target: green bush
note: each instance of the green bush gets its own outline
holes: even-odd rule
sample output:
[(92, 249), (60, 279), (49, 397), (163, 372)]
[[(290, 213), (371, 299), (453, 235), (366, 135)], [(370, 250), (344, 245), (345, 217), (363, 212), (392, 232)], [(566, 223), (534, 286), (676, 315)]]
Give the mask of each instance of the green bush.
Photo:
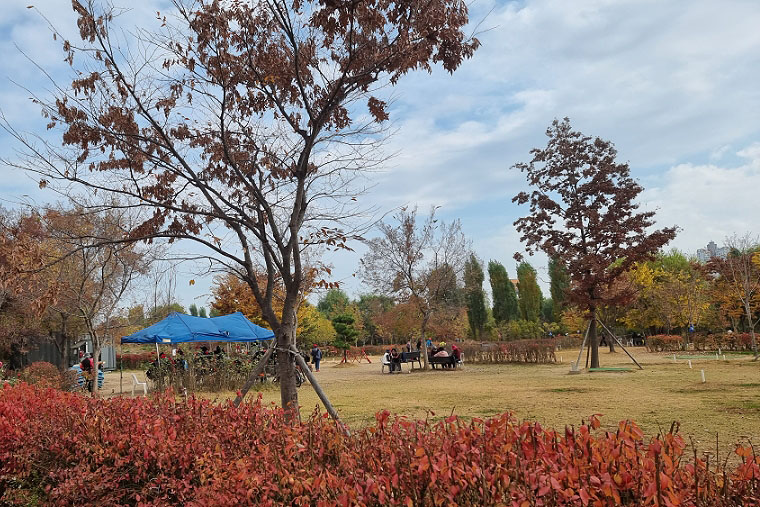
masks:
[(512, 320), (500, 326), (499, 330), (502, 336), (502, 340), (507, 341), (537, 339), (541, 338), (545, 333), (543, 328), (539, 322), (536, 322), (524, 320)]

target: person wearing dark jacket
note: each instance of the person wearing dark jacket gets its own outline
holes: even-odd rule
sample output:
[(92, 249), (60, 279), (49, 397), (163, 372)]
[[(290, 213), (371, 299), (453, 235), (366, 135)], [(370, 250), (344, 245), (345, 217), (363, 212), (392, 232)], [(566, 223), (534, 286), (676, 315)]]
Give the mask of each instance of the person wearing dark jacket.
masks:
[(320, 371), (320, 363), (322, 356), (322, 352), (317, 345), (318, 344), (313, 344), (313, 346), (310, 353), (315, 367), (315, 371), (318, 372)]

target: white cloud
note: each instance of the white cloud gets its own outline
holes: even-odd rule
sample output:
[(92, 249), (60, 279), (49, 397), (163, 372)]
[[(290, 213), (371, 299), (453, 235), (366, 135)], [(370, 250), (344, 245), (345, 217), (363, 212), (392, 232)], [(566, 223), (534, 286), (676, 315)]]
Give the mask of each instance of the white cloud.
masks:
[(760, 143), (756, 143), (736, 153), (743, 158), (742, 164), (732, 167), (725, 167), (709, 164), (679, 164), (666, 171), (659, 185), (650, 187), (642, 195), (641, 200), (646, 209), (657, 209), (657, 227), (677, 225), (682, 229), (672, 245), (691, 254), (712, 240), (720, 244), (726, 237), (735, 233), (758, 232), (757, 218), (760, 214), (760, 202), (757, 197), (760, 186)]
[[(657, 0), (528, 0), (517, 2), (487, 0), (471, 3), (473, 25), (480, 23), (482, 48), (452, 76), (441, 69), (406, 76), (394, 90), (391, 116), (399, 130), (385, 150), (396, 154), (383, 173), (372, 176), (377, 185), (369, 196), (383, 211), (402, 204), (443, 205), (442, 219), (461, 218), (481, 257), (509, 261), (513, 252), (521, 249), (510, 223), (527, 210), (514, 207), (510, 198), (525, 185), (523, 176), (507, 169), (516, 162), (529, 159), (529, 149), (545, 144), (544, 131), (554, 117), (569, 116), (580, 131), (614, 141), (622, 159), (631, 163), (633, 174), (649, 187), (643, 196), (647, 206), (658, 207), (658, 224), (678, 224), (684, 229), (674, 244), (690, 252), (712, 239), (718, 241), (732, 233), (750, 229), (758, 215), (756, 194), (760, 184), (760, 124), (756, 121), (760, 105), (760, 8), (756, 0), (675, 0), (667, 3)], [(41, 93), (46, 85), (35, 68), (16, 52), (13, 42), (58, 73), (67, 71), (44, 23), (20, 2), (5, 2), (0, 28), (0, 50), (5, 56), (0, 72), (0, 108), (25, 128), (39, 128), (45, 125), (25, 93), (4, 79), (10, 77)], [(68, 1), (43, 0), (34, 3), (58, 25), (73, 27)], [(152, 20), (164, 1), (138, 2), (125, 20)], [(352, 281), (359, 255), (346, 254), (335, 258), (337, 277)], [(19, 192), (18, 179), (1, 167), (0, 198), (9, 199)], [(0, 155), (8, 155), (11, 144), (0, 133)]]

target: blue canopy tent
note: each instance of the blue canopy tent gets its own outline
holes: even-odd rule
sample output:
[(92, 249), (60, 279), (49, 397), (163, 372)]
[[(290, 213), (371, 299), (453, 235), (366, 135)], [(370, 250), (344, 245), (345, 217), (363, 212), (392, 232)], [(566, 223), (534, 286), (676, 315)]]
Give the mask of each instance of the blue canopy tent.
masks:
[[(215, 322), (219, 329), (227, 337), (222, 341), (235, 342), (247, 342), (273, 339), (275, 335), (271, 330), (258, 326), (245, 317), (240, 311), (233, 314), (205, 319)], [(218, 340), (208, 340), (212, 342)]]
[(122, 338), (121, 343), (162, 343), (171, 344), (191, 342), (250, 342), (268, 340), (274, 338), (274, 332), (256, 325), (249, 320), (240, 312), (224, 316), (210, 318), (196, 317), (174, 312), (164, 319), (153, 325)]
[(145, 344), (154, 343), (156, 347), (156, 357), (159, 357), (158, 345), (194, 342), (253, 342), (273, 339), (275, 335), (272, 331), (256, 325), (239, 312), (224, 316), (209, 318), (197, 317), (173, 312), (164, 319), (144, 329), (122, 338), (120, 343), (138, 343)]

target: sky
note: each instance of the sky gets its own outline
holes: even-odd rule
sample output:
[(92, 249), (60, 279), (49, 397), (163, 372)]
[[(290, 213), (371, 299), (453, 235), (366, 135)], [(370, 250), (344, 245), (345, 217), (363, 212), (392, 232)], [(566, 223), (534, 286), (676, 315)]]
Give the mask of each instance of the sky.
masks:
[[(393, 156), (380, 171), (370, 176), (373, 186), (364, 199), (383, 213), (408, 204), (424, 211), (437, 205), (440, 220), (459, 219), (481, 260), (499, 259), (514, 277), (513, 253), (524, 250), (512, 223), (528, 211), (512, 203), (511, 198), (526, 187), (524, 176), (511, 166), (530, 159), (529, 149), (546, 145), (545, 131), (554, 118), (569, 117), (577, 131), (611, 140), (645, 191), (640, 196), (641, 207), (656, 212), (657, 226), (680, 226), (678, 237), (669, 245), (691, 254), (712, 240), (719, 244), (731, 234), (760, 233), (760, 29), (760, 3), (755, 0), (528, 0), (512, 2), (479, 0), (470, 3), (471, 27), (483, 46), (451, 76), (442, 69), (408, 75), (392, 90), (391, 120), (396, 133), (383, 148)], [(38, 66), (54, 77), (67, 75), (62, 53), (54, 41), (43, 15), (66, 35), (76, 30), (67, 0), (4, 0), (0, 20), (0, 112), (19, 130), (44, 134), (45, 121), (28, 98), (33, 94), (48, 95), (52, 86)], [(5, 166), (0, 166), (0, 205), (11, 207), (24, 199), (43, 204), (52, 197), (39, 189), (36, 181)], [(355, 275), (364, 246), (356, 242), (353, 252), (342, 252), (325, 258), (334, 266), (333, 276), (352, 297), (368, 290)], [(208, 302), (210, 277), (197, 277), (189, 265), (178, 272), (177, 294), (184, 304)], [(114, 0), (114, 5), (130, 5), (120, 21), (124, 27), (155, 23), (155, 12), (167, 6), (165, 1), (148, 0), (126, 3)], [(18, 146), (0, 130), (0, 157), (12, 159)], [(538, 255), (531, 258), (546, 286), (546, 258)]]

